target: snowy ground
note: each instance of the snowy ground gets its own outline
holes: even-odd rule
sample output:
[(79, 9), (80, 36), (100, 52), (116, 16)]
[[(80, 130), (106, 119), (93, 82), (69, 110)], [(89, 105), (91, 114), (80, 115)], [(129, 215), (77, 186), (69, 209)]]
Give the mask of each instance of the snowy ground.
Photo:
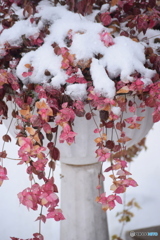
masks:
[[(125, 227), (124, 231), (151, 226), (160, 225), (160, 209), (159, 205), (160, 199), (160, 185), (159, 187), (160, 179), (160, 147), (159, 142), (160, 123), (156, 123), (148, 135), (147, 141), (148, 151), (142, 151), (131, 166), (131, 171), (133, 174), (133, 178), (138, 182), (139, 186), (135, 188), (130, 187), (127, 192), (126, 198), (126, 202), (134, 197), (142, 208), (141, 210), (134, 210), (135, 216)], [(25, 171), (25, 167), (21, 165), (14, 167), (18, 163), (13, 160), (4, 160), (8, 171), (9, 181), (5, 181), (0, 189), (1, 204), (0, 207), (0, 221), (1, 225), (0, 230), (0, 239), (9, 240), (11, 236), (25, 238), (30, 238), (33, 232), (36, 232), (38, 228), (38, 222), (33, 221), (37, 218), (38, 214), (31, 211), (29, 212), (24, 206), (20, 205), (16, 194), (28, 186), (28, 180)], [(42, 229), (46, 240), (59, 240), (60, 224), (49, 219), (48, 221)], [(121, 206), (116, 208), (108, 213), (109, 229), (111, 235), (120, 233), (121, 225), (115, 216), (117, 211), (121, 211)], [(8, 144), (8, 156), (16, 158), (16, 146), (6, 143), (6, 147)], [(56, 174), (60, 185), (60, 167), (57, 167), (58, 171)], [(4, 134), (6, 130), (0, 125), (0, 133)], [(1, 141), (0, 146), (1, 148), (2, 143)], [(106, 188), (108, 187), (106, 183)]]

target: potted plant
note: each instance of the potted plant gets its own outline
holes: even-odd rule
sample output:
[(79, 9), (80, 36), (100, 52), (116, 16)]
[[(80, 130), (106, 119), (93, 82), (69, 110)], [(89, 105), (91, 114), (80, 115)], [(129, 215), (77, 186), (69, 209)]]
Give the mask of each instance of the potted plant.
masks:
[[(27, 172), (32, 186), (17, 194), (21, 204), (36, 211), (39, 205), (41, 210), (37, 220), (44, 223), (50, 217), (57, 221), (67, 219), (62, 224), (61, 239), (108, 239), (106, 214), (100, 209), (100, 202), (104, 211), (113, 209), (117, 203), (122, 203), (121, 195), (130, 186), (137, 186), (136, 181), (130, 177), (131, 173), (126, 170), (127, 164), (126, 160), (127, 148), (141, 140), (148, 132), (152, 125), (160, 119), (159, 106), (160, 86), (159, 82), (160, 62), (159, 49), (160, 45), (159, 30), (159, 7), (157, 1), (107, 1), (36, 1), (3, 1), (1, 6), (0, 45), (1, 66), (0, 73), (0, 105), (1, 123), (6, 124), (15, 135), (19, 149), (18, 153), (20, 158), (19, 164), (26, 164)], [(58, 206), (57, 186), (53, 176), (58, 159), (62, 162), (62, 211)], [(102, 171), (102, 166), (105, 161), (110, 165), (104, 170), (111, 173), (110, 177), (113, 181), (110, 195), (103, 193), (103, 185), (104, 175)], [(4, 146), (1, 152), (0, 183), (7, 179), (7, 171), (3, 159), (8, 158)], [(44, 239), (40, 229), (38, 233), (34, 233), (32, 239)], [(7, 134), (3, 136), (3, 142), (9, 142), (12, 138)], [(47, 214), (43, 215), (43, 208), (47, 208)], [(74, 224), (72, 232), (67, 230)], [(47, 176), (47, 167), (51, 168)], [(14, 240), (19, 238), (10, 237)], [(11, 125), (14, 120), (15, 125)], [(67, 193), (70, 197), (66, 198)]]

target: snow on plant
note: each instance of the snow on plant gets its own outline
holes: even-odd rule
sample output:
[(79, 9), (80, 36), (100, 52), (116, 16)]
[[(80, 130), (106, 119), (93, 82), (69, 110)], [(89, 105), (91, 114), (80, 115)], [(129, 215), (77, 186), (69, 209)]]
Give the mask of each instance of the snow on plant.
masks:
[[(0, 9), (0, 124), (4, 123), (7, 118), (16, 118), (17, 142), (19, 149), (20, 164), (26, 164), (31, 186), (18, 194), (19, 201), (28, 208), (35, 210), (41, 205), (41, 211), (37, 220), (45, 222), (50, 217), (57, 221), (65, 219), (62, 212), (57, 206), (59, 201), (57, 193), (58, 190), (53, 177), (56, 161), (61, 159), (61, 150), (57, 146), (57, 142), (75, 145), (77, 133), (73, 131), (75, 118), (84, 117), (88, 120), (92, 119), (95, 123), (95, 140), (96, 145), (95, 154), (97, 161), (111, 163), (104, 172), (111, 172), (110, 178), (112, 179), (111, 194), (100, 194), (100, 186), (97, 187), (99, 194), (96, 201), (101, 203), (103, 210), (114, 209), (116, 202), (122, 204), (120, 194), (126, 191), (129, 186), (135, 187), (138, 185), (135, 180), (130, 177), (131, 173), (127, 171), (127, 146), (132, 140), (127, 134), (126, 128), (132, 131), (141, 129), (144, 118), (143, 114), (147, 107), (153, 108), (153, 122), (160, 121), (160, 85), (159, 81), (160, 67), (160, 34), (159, 27), (160, 9), (156, 1), (114, 0), (110, 1), (83, 0), (77, 1), (52, 1), (48, 0), (34, 1), (13, 0), (7, 1), (3, 0)], [(0, 186), (7, 178), (7, 171), (2, 162), (8, 155), (4, 149), (4, 144), (0, 156), (1, 160), (0, 173)], [(15, 105), (12, 116), (8, 115), (7, 101), (12, 101)], [(34, 233), (32, 240), (44, 240), (39, 229), (39, 233)], [(7, 133), (3, 138), (4, 143), (12, 140)], [(46, 216), (41, 213), (44, 206), (48, 212)], [(126, 111), (130, 112), (132, 116), (124, 118)], [(35, 180), (36, 175), (43, 184), (38, 184)], [(46, 169), (48, 165), (50, 169), (48, 177)], [(49, 141), (45, 147), (44, 140)], [(99, 120), (95, 117), (98, 113)], [(12, 237), (13, 240), (19, 240)]]

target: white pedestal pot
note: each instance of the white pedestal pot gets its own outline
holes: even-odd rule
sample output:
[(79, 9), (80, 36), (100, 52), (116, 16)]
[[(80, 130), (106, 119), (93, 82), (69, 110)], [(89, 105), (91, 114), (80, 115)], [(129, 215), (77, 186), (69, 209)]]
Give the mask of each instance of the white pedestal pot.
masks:
[[(96, 143), (93, 140), (98, 136), (93, 132), (96, 127), (93, 119), (87, 120), (84, 118), (76, 118), (74, 126), (74, 130), (77, 134), (75, 143), (70, 146), (66, 144), (58, 144), (58, 146), (61, 150), (61, 159), (62, 173), (63, 177), (61, 181), (61, 187), (62, 197), (61, 199), (62, 207), (66, 220), (61, 222), (61, 240), (109, 240), (109, 238), (106, 213), (101, 210), (100, 204), (96, 203), (95, 199), (98, 193), (96, 188), (98, 181), (98, 175), (100, 171), (100, 163), (97, 163), (97, 158), (95, 158)], [(153, 125), (152, 116), (153, 109), (146, 107), (144, 112), (141, 112), (142, 109), (137, 109), (137, 113), (123, 112), (123, 119), (131, 117), (135, 114), (138, 116), (142, 116), (145, 118), (141, 121), (141, 125), (140, 129), (129, 129), (127, 126), (123, 129), (127, 136), (132, 139), (126, 143), (126, 147), (129, 147), (139, 142), (143, 138), (144, 138)], [(117, 130), (112, 132), (112, 140), (117, 141), (120, 137), (120, 131)], [(107, 128), (107, 139), (111, 140), (111, 130)], [(99, 123), (99, 114), (97, 111), (97, 115), (95, 118), (96, 122)], [(135, 98), (136, 104), (140, 105), (141, 101), (137, 98)], [(134, 100), (131, 96), (129, 100)]]
[[(61, 167), (62, 171), (61, 190), (62, 194), (61, 199), (61, 207), (66, 219), (61, 222), (61, 227), (60, 240), (109, 240), (108, 227), (106, 213), (101, 210), (100, 204), (96, 203), (95, 199), (98, 193), (96, 187), (98, 184), (98, 174), (99, 174), (101, 165), (97, 161), (95, 157), (96, 144), (94, 141), (97, 135), (93, 132), (96, 127), (93, 119), (89, 120), (77, 117), (74, 124), (74, 132), (78, 133), (76, 137), (76, 142), (70, 146), (66, 143), (60, 144), (59, 142), (57, 147), (60, 148), (61, 156)], [(144, 119), (142, 120), (140, 129), (130, 129), (127, 127), (123, 129), (127, 136), (133, 140), (127, 142), (126, 146), (129, 147), (140, 141), (146, 135), (153, 125), (152, 116), (153, 109), (146, 107), (144, 112), (141, 112), (141, 109), (137, 109), (136, 116), (144, 116)], [(112, 133), (112, 140), (117, 141), (120, 136), (120, 133), (117, 129), (117, 133)], [(123, 114), (123, 119), (131, 117), (135, 114), (128, 112)], [(107, 139), (111, 140), (111, 131), (107, 128)], [(96, 122), (99, 123), (99, 114), (97, 111)], [(136, 97), (135, 99), (138, 106), (140, 104), (140, 100)], [(8, 128), (9, 121), (5, 121)], [(11, 133), (13, 133), (13, 128), (11, 128)]]

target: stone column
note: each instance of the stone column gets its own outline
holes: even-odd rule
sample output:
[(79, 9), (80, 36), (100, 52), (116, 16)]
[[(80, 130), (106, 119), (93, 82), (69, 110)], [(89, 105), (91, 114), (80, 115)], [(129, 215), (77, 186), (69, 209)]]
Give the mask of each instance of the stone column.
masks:
[(91, 164), (85, 165), (70, 165), (62, 163), (61, 165), (62, 169), (62, 177), (61, 184), (62, 192), (61, 196), (62, 202), (61, 207), (66, 218), (65, 220), (61, 221), (61, 225), (60, 240), (109, 240), (108, 227), (106, 213), (101, 209), (101, 205), (95, 201), (98, 191), (96, 187), (98, 184), (98, 175), (100, 171), (101, 165), (100, 163)]

